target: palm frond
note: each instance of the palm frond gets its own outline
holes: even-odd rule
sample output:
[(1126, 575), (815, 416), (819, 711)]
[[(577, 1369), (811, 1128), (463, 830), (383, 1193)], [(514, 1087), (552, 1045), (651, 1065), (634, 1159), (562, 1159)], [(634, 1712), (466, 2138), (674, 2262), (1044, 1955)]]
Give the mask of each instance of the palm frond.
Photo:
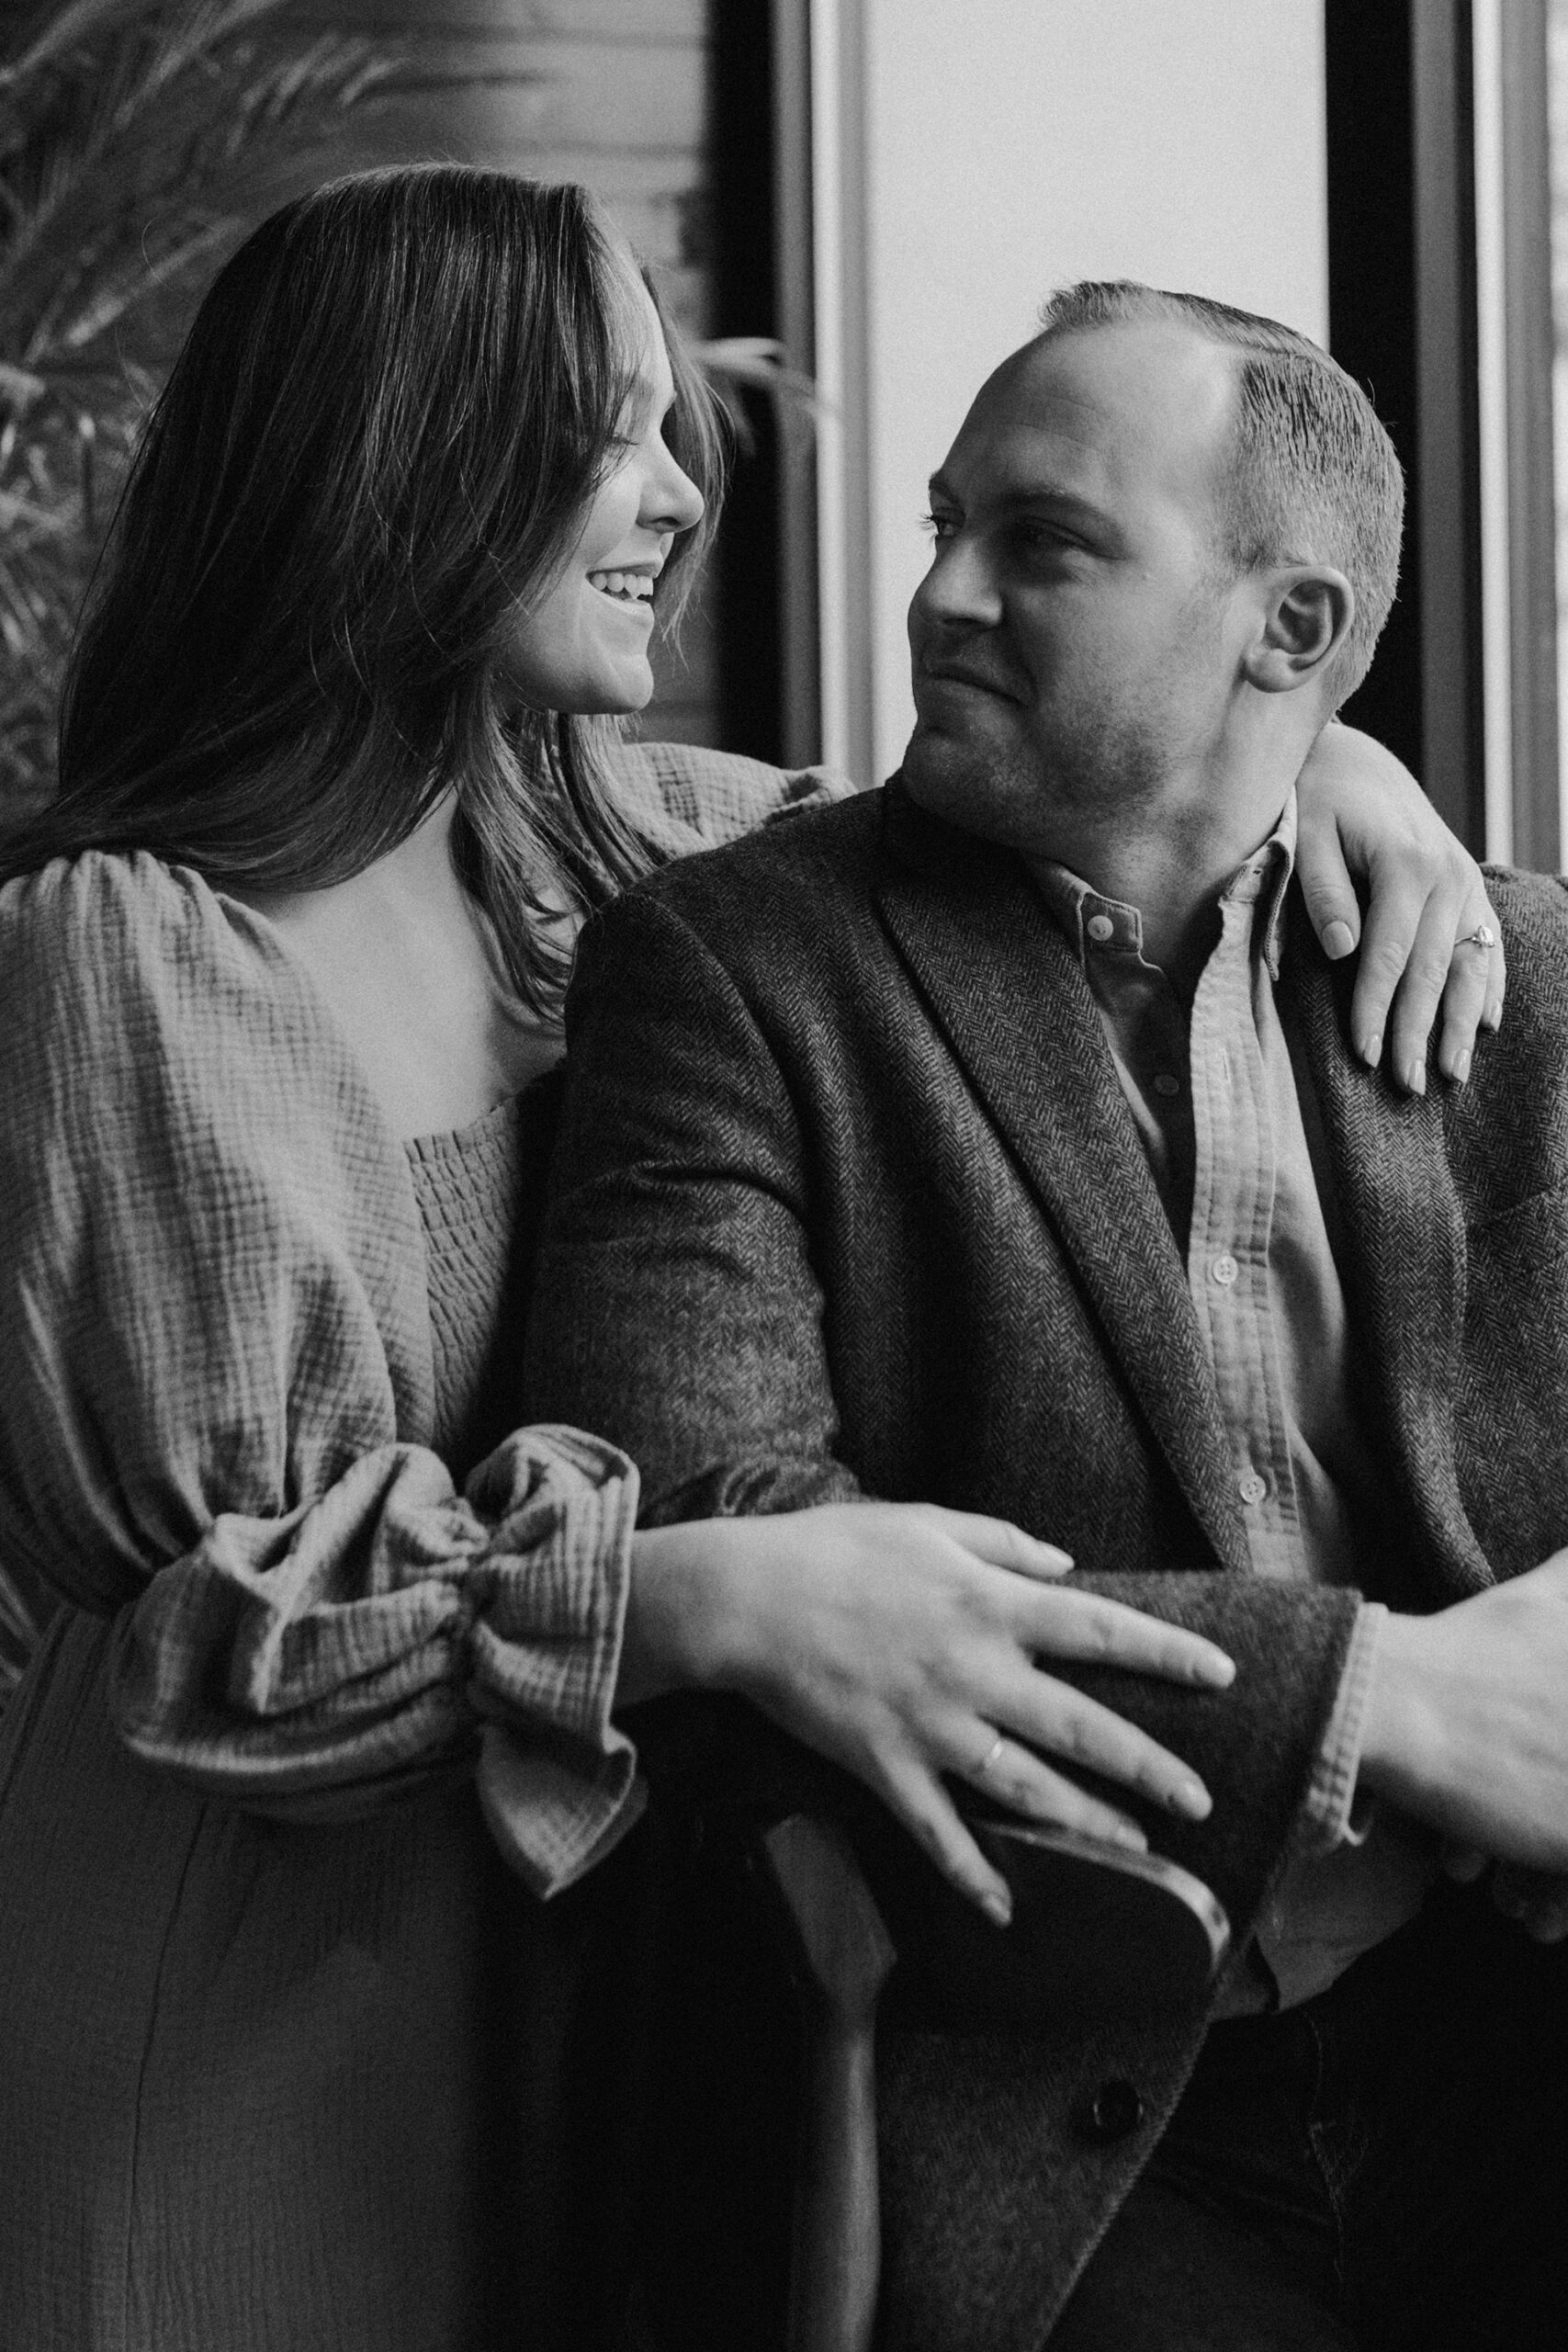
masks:
[(38, 0), (0, 21), (0, 821), (46, 795), (51, 782), (53, 713), (71, 628), (138, 430), (202, 286), (261, 209), (276, 200), (279, 172), (336, 159), (345, 115), (393, 84), (401, 55), (361, 38), (294, 30), (279, 24), (280, 0)]

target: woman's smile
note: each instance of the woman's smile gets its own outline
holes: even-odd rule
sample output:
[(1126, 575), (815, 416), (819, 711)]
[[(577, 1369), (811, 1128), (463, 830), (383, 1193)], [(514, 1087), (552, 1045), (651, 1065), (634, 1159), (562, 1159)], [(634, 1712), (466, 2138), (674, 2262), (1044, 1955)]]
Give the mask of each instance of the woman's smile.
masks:
[(614, 601), (640, 605), (650, 614), (657, 568), (594, 571), (588, 574), (590, 585)]

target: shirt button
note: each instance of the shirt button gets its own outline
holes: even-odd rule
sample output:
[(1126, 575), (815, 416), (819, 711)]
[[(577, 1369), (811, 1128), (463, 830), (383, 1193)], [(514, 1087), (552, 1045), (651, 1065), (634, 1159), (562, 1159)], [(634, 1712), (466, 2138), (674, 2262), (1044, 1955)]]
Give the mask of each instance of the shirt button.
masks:
[(1237, 1479), (1237, 1490), (1243, 1503), (1251, 1507), (1264, 1500), (1268, 1491), (1267, 1481), (1255, 1470), (1250, 1469)]
[(1097, 943), (1105, 943), (1112, 938), (1114, 931), (1114, 924), (1112, 919), (1103, 914), (1098, 914), (1089, 918), (1086, 926), (1089, 936)]
[(1210, 1269), (1211, 1276), (1213, 1282), (1223, 1287), (1229, 1287), (1236, 1282), (1239, 1272), (1238, 1261), (1231, 1255), (1226, 1253), (1218, 1256), (1212, 1261)]
[(1154, 1078), (1153, 1084), (1155, 1092), (1164, 1098), (1173, 1098), (1180, 1092), (1180, 1082), (1179, 1077), (1168, 1072), (1160, 1072)]

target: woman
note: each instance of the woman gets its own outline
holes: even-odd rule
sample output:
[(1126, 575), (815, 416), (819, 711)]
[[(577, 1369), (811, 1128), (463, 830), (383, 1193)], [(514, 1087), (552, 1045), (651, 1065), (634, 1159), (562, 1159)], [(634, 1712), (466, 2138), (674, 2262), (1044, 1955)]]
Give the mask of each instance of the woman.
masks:
[[(1044, 1759), (1066, 1748), (1112, 1781), (1200, 1814), (1208, 1798), (1179, 1759), (1091, 1710), (1033, 1662), (1106, 1652), (1156, 1672), (1223, 1681), (1227, 1661), (1179, 1633), (1062, 1588), (1060, 1556), (1015, 1531), (961, 1514), (874, 1506), (635, 1534), (636, 1468), (592, 1435), (516, 1428), (509, 1406), (548, 1091), (576, 921), (695, 831), (657, 804), (646, 773), (619, 788), (602, 715), (639, 708), (655, 589), (679, 577), (717, 484), (706, 401), (624, 252), (578, 192), (459, 168), (367, 175), (290, 205), (222, 273), (151, 423), (74, 662), (56, 807), (10, 845), (0, 938), (0, 1552), (65, 1602), (0, 1726), (0, 2274), (8, 2343), (243, 2352), (243, 2346), (422, 2347), (575, 2342), (623, 2317), (623, 2281), (608, 2256), (590, 2295), (550, 2307), (574, 2055), (546, 1921), (626, 1869), (643, 1799), (616, 1709), (682, 1685), (752, 1697), (796, 1735), (862, 1774), (976, 1898), (1005, 1917), (1006, 1894), (961, 1826), (944, 1776), (984, 1779), (1000, 1727), (1009, 1755), (987, 1787), (1039, 1815), (1137, 1840), (1115, 1806), (1078, 1792)], [(730, 803), (717, 831), (799, 789), (764, 770), (720, 769)]]

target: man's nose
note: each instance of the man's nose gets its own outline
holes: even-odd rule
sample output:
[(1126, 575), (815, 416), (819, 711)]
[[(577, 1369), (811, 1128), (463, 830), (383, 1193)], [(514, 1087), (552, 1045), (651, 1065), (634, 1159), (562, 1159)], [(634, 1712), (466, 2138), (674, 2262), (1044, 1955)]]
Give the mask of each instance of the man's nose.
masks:
[(993, 567), (981, 540), (961, 534), (950, 540), (938, 542), (931, 567), (916, 592), (911, 616), (928, 625), (972, 628), (996, 627), (1001, 619), (1001, 600)]

